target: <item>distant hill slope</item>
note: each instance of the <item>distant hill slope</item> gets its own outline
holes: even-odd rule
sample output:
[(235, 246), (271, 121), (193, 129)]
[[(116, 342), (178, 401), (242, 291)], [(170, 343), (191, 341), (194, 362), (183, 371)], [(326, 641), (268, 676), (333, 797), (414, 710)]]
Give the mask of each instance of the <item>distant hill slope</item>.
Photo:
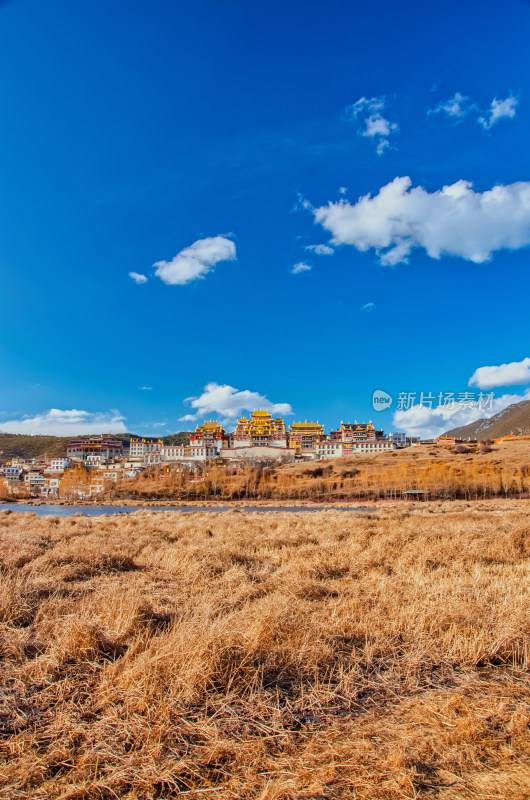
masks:
[(449, 430), (443, 435), (466, 439), (468, 438), (481, 440), (497, 438), (511, 434), (522, 435), (530, 435), (530, 399), (509, 406), (489, 419), (481, 418), (467, 425)]
[(32, 435), (0, 433), (0, 458), (8, 460), (14, 457), (18, 457), (26, 459), (30, 459), (46, 455), (49, 459), (64, 457), (66, 454), (66, 445), (70, 438), (44, 435)]
[(188, 432), (179, 432), (171, 435), (163, 436), (162, 439), (165, 445), (175, 446), (188, 445), (190, 440), (191, 432), (187, 431)]
[[(48, 459), (65, 457), (67, 443), (72, 437), (64, 437), (41, 435), (33, 435), (0, 433), (0, 460), (8, 460), (15, 457), (30, 459), (46, 456)], [(164, 444), (178, 445), (182, 444), (189, 445), (190, 432), (180, 432), (163, 438)], [(137, 434), (126, 433), (128, 434), (118, 434), (114, 438), (121, 440), (127, 448), (131, 438), (137, 438)]]

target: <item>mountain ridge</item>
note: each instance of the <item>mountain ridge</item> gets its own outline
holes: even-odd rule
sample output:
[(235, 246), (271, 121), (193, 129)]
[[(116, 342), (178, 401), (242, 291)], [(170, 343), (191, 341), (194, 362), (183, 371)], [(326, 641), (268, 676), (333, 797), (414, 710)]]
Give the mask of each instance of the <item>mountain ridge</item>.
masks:
[(465, 439), (469, 438), (481, 440), (498, 438), (512, 434), (519, 435), (530, 435), (530, 399), (511, 404), (490, 418), (481, 418), (464, 426), (457, 427), (447, 431), (442, 435)]

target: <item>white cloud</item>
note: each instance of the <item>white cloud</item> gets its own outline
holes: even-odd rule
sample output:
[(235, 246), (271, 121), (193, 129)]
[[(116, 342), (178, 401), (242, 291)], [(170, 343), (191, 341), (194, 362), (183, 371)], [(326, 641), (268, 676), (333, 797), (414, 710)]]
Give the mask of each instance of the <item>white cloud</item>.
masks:
[(113, 433), (127, 432), (124, 423), (125, 418), (116, 409), (109, 412), (91, 412), (74, 409), (67, 410), (52, 409), (33, 416), (25, 416), (20, 419), (8, 420), (0, 423), (0, 432), (7, 433), (34, 434), (41, 434), (61, 436), (72, 436), (84, 434)]
[(257, 409), (264, 409), (275, 415), (289, 415), (293, 413), (290, 404), (284, 403), (273, 404), (266, 397), (258, 393), (247, 390), (240, 391), (230, 385), (221, 385), (213, 382), (206, 385), (202, 394), (198, 397), (188, 397), (185, 401), (195, 412), (179, 418), (183, 421), (195, 421), (201, 418), (217, 418), (225, 422), (231, 422), (238, 419), (244, 411), (252, 412)]
[(368, 114), (379, 113), (385, 106), (386, 101), (384, 96), (368, 98), (364, 97), (364, 96), (351, 105), (346, 107), (345, 112), (347, 117), (351, 119), (364, 118)]
[(297, 199), (291, 208), (290, 213), (294, 213), (301, 210), (312, 210), (313, 207), (309, 200), (302, 194), (299, 191), (297, 194)]
[(369, 137), (385, 137), (389, 136), (391, 132), (397, 129), (397, 125), (388, 121), (388, 120), (379, 115), (370, 115), (366, 121), (365, 128), (361, 133), (362, 136)]
[(148, 279), (145, 275), (132, 271), (133, 272), (129, 272), (129, 277), (133, 280), (138, 284), (142, 284), (147, 283)]
[(382, 155), (385, 150), (390, 146), (390, 142), (386, 139), (382, 138), (384, 139), (380, 139), (377, 143), (376, 150), (377, 155)]
[(408, 435), (423, 438), (433, 438), (451, 429), (463, 426), (482, 418), (489, 418), (498, 413), (510, 405), (530, 398), (530, 388), (522, 395), (512, 395), (506, 394), (493, 399), (491, 407), (477, 408), (477, 402), (447, 404), (431, 408), (423, 405), (415, 405), (406, 410), (396, 411), (393, 416), (393, 425), (396, 430), (404, 430)]
[[(367, 98), (363, 97), (345, 109), (346, 116), (350, 121), (358, 123), (358, 135), (373, 139), (376, 144), (376, 151), (379, 156), (390, 146), (389, 137), (399, 131), (399, 126), (384, 117), (381, 112), (386, 107), (386, 98), (382, 96), (378, 97)], [(344, 194), (341, 190), (346, 187), (341, 187), (340, 192)]]
[(433, 192), (428, 192), (420, 186), (412, 188), (410, 177), (396, 177), (393, 181), (382, 187), (375, 196), (365, 195), (353, 204), (343, 200), (313, 209), (314, 220), (332, 233), (332, 245), (350, 244), (362, 252), (374, 248), (382, 265), (391, 265), (407, 262), (413, 248), (423, 248), (431, 258), (439, 259), (443, 255), (457, 256), (476, 263), (482, 263), (490, 259), (495, 251), (503, 249), (517, 250), (530, 244), (530, 182), (519, 182), (508, 185), (499, 185), (483, 192), (475, 192), (470, 182), (462, 180)]
[(486, 366), (478, 368), (473, 374), (469, 381), (469, 386), (476, 386), (479, 388), (490, 388), (502, 386), (510, 386), (515, 385), (530, 384), (530, 356), (519, 362), (512, 362), (503, 364), (496, 366)]
[(330, 255), (334, 253), (334, 249), (329, 246), (325, 244), (318, 244), (314, 245), (307, 245), (304, 250), (313, 252), (318, 255)]
[(428, 114), (444, 113), (457, 121), (461, 120), (469, 114), (473, 114), (474, 119), (484, 130), (488, 130), (496, 124), (502, 119), (507, 119), (515, 117), (518, 100), (515, 96), (511, 95), (504, 99), (494, 98), (486, 111), (481, 111), (476, 103), (471, 103), (470, 98), (457, 91), (451, 98), (439, 104), (433, 109), (428, 110)]
[(152, 387), (148, 386), (139, 386), (138, 389), (142, 391), (151, 391), (152, 389)]
[(312, 266), (307, 264), (303, 262), (299, 262), (294, 264), (290, 271), (293, 275), (301, 274), (311, 270)]
[(389, 135), (399, 132), (399, 126), (395, 123), (389, 121), (378, 114), (368, 116), (365, 122), (365, 129), (359, 132), (361, 136), (375, 138), (376, 144), (376, 151), (377, 155), (381, 155), (390, 146)]
[(369, 302), (363, 305), (362, 305), (360, 310), (370, 312), (368, 311), (372, 311), (375, 307), (375, 303), (373, 302)]
[(344, 195), (347, 193), (347, 187), (341, 186), (340, 188), (339, 186), (338, 192), (339, 194)]
[(453, 96), (444, 102), (439, 103), (434, 109), (429, 109), (428, 114), (445, 113), (447, 116), (458, 119), (462, 119), (473, 110), (477, 107), (473, 104), (469, 104), (469, 97), (463, 95), (459, 92), (456, 92)]
[(158, 261), (152, 266), (156, 267), (155, 274), (165, 283), (169, 285), (185, 285), (197, 279), (202, 278), (211, 271), (218, 262), (236, 259), (236, 248), (234, 242), (222, 236), (216, 236), (198, 240), (188, 247), (183, 249), (170, 261)]
[(502, 100), (494, 98), (489, 108), (484, 116), (479, 117), (478, 122), (484, 130), (488, 130), (496, 124), (502, 119), (509, 119), (515, 116), (518, 103), (518, 99), (512, 95)]

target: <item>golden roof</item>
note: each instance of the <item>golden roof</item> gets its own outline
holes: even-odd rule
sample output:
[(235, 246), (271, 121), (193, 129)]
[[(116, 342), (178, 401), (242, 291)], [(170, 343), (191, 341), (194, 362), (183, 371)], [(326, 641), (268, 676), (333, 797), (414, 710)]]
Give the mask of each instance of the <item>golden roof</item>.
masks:
[(204, 422), (203, 426), (198, 426), (197, 430), (213, 430), (222, 429), (222, 427), (217, 421), (211, 420), (209, 420)]
[(270, 437), (280, 433), (285, 436), (285, 422), (280, 418), (273, 419), (268, 411), (261, 409), (253, 411), (249, 419), (244, 417), (240, 418), (237, 424), (236, 431), (237, 435), (268, 436)]

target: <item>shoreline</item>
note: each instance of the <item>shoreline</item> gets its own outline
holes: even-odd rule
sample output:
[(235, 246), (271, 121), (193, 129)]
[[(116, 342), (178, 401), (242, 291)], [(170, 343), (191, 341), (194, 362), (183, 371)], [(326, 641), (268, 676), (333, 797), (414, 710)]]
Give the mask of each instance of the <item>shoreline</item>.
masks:
[(248, 509), (278, 510), (284, 508), (289, 510), (296, 509), (314, 509), (319, 511), (348, 510), (357, 510), (374, 511), (386, 509), (401, 509), (405, 511), (411, 509), (450, 507), (454, 508), (473, 507), (479, 504), (518, 504), (530, 500), (528, 496), (522, 497), (512, 496), (507, 497), (472, 498), (416, 500), (410, 499), (388, 498), (327, 501), (315, 502), (280, 500), (218, 501), (148, 501), (136, 502), (132, 500), (100, 502), (74, 501), (49, 502), (35, 499), (31, 500), (17, 499), (0, 499), (0, 512), (5, 505), (14, 510), (13, 506), (21, 506), (38, 508), (51, 507), (85, 509), (108, 508), (131, 508), (139, 511), (157, 509), (177, 512), (181, 510), (231, 510), (244, 511)]
[[(53, 502), (25, 499), (7, 500), (1, 499), (0, 504), (0, 509), (6, 505), (15, 505), (41, 507), (49, 506), (54, 507), (96, 508), (100, 507), (125, 508), (153, 508), (182, 509), (191, 508), (195, 509), (222, 508), (230, 509), (253, 508), (310, 508), (327, 509), (342, 508), (375, 507), (376, 501), (372, 500), (344, 501), (328, 502), (330, 501), (314, 502), (288, 501), (284, 500), (270, 501), (243, 500), (239, 501), (200, 501), (196, 502), (188, 501), (144, 501), (136, 502), (132, 500), (100, 502), (72, 501), (61, 501)], [(377, 503), (395, 501), (381, 500)], [(398, 502), (406, 503), (411, 502), (406, 500)]]
[(129, 498), (121, 500), (104, 500), (95, 502), (83, 500), (63, 500), (49, 501), (36, 498), (1, 498), (0, 505), (11, 504), (46, 506), (82, 507), (80, 506), (95, 507), (103, 506), (110, 507), (192, 507), (238, 507), (242, 506), (249, 507), (321, 507), (325, 506), (334, 507), (357, 506), (361, 504), (375, 504), (383, 502), (411, 502), (407, 500), (378, 498), (380, 499), (368, 499), (328, 500), (312, 501), (277, 499), (259, 500), (253, 499), (229, 500), (221, 498), (195, 501), (187, 500), (136, 500)]

